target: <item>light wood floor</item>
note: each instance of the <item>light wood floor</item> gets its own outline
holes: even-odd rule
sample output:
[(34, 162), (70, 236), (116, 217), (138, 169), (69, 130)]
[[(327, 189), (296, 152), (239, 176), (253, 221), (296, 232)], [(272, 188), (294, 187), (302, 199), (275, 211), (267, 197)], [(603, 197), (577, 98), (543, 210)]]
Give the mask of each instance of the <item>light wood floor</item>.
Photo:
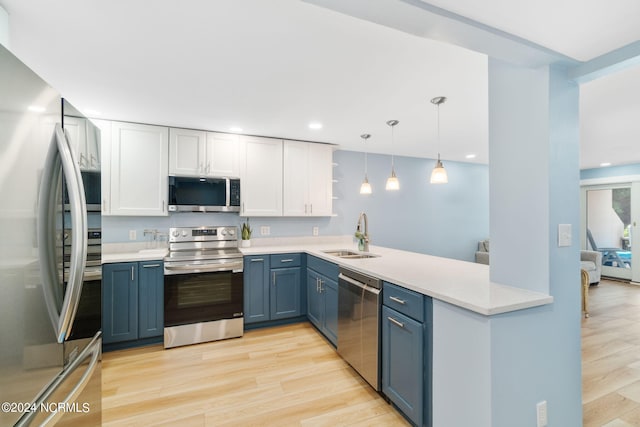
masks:
[(585, 427), (617, 427), (640, 426), (640, 286), (604, 280), (597, 286), (591, 286), (589, 291), (590, 317), (582, 320), (582, 367), (583, 389), (583, 418)]
[(247, 332), (242, 338), (165, 350), (160, 346), (106, 353), (103, 358), (103, 426), (110, 426), (273, 426), (409, 426), (407, 422), (347, 365), (309, 323), (292, 325)]
[[(247, 332), (243, 338), (165, 350), (160, 346), (106, 353), (103, 359), (103, 421), (105, 426), (168, 425), (193, 426), (257, 426), (261, 425), (346, 426), (408, 426), (406, 422), (345, 363), (328, 343), (308, 323)], [(617, 427), (640, 426), (640, 287), (604, 279), (599, 286), (590, 288), (590, 318), (582, 320), (583, 411), (585, 427)]]

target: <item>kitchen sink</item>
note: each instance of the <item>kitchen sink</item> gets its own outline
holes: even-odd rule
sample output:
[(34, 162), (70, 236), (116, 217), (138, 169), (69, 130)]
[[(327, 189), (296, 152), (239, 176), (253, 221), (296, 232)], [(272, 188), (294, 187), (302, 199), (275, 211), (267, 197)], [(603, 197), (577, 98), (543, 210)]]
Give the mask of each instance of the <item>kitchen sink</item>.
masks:
[(323, 253), (341, 258), (348, 259), (361, 259), (378, 257), (380, 255), (374, 255), (374, 254), (358, 252), (350, 250), (344, 249), (339, 250), (328, 250), (322, 251)]

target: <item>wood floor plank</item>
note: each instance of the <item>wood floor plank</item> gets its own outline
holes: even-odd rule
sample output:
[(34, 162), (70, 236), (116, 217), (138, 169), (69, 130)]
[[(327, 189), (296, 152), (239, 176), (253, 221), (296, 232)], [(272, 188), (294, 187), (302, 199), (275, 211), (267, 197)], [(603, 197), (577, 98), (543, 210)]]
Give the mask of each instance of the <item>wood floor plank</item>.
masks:
[(105, 426), (138, 426), (161, 425), (200, 426), (346, 425), (376, 425), (405, 426), (410, 425), (345, 362), (327, 342), (309, 323), (250, 331), (241, 338), (165, 350), (160, 346), (106, 353), (103, 362), (103, 420)]
[(589, 291), (590, 317), (582, 321), (582, 354), (583, 418), (584, 426), (615, 427), (640, 426), (640, 287), (622, 282), (603, 280), (599, 286), (592, 286)]
[[(300, 425), (309, 427), (330, 426), (408, 426), (406, 420), (396, 411), (339, 357), (333, 347), (307, 322), (294, 325), (249, 331), (241, 338), (165, 350), (159, 346), (106, 353), (103, 358), (103, 421), (105, 426), (126, 426), (175, 425), (185, 426)], [(619, 282), (603, 280), (599, 286), (590, 288), (590, 317), (582, 320), (583, 426), (614, 427), (640, 426), (640, 287)]]

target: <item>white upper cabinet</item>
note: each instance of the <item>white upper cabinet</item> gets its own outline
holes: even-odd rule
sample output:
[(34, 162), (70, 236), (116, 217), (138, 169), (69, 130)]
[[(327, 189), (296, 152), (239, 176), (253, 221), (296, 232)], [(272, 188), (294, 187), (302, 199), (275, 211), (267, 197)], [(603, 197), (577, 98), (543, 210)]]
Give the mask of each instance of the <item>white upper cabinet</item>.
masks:
[(110, 195), (109, 211), (110, 215), (133, 216), (163, 216), (168, 215), (167, 207), (169, 134), (168, 128), (164, 127), (120, 122), (112, 122), (111, 131), (111, 152)]
[(205, 176), (206, 136), (207, 132), (187, 129), (170, 128), (169, 133), (169, 174), (179, 176)]
[(188, 129), (170, 128), (169, 155), (169, 174), (179, 176), (194, 176), (239, 177), (239, 149), (238, 136), (234, 134), (216, 133)]
[(328, 145), (285, 140), (283, 156), (284, 161), (283, 170), (283, 198), (284, 202), (283, 209), (283, 216), (332, 216), (332, 147)]
[(243, 148), (241, 171), (241, 216), (282, 216), (283, 211), (282, 196), (282, 182), (283, 176), (282, 159), (282, 140), (267, 138), (242, 136), (241, 140)]
[(101, 169), (101, 155), (97, 135), (92, 131), (93, 127), (87, 125), (87, 119), (83, 118), (68, 116), (64, 116), (64, 128), (76, 156), (76, 160), (81, 170), (86, 171), (93, 171)]
[(239, 139), (238, 135), (212, 132), (207, 132), (206, 139), (206, 171), (208, 176), (229, 177), (240, 177), (239, 158)]
[(111, 184), (111, 130), (112, 122), (108, 120), (96, 119), (92, 119), (92, 122), (96, 125), (100, 132), (100, 144), (102, 162), (101, 163), (101, 181), (102, 215), (110, 215), (111, 202), (110, 204)]

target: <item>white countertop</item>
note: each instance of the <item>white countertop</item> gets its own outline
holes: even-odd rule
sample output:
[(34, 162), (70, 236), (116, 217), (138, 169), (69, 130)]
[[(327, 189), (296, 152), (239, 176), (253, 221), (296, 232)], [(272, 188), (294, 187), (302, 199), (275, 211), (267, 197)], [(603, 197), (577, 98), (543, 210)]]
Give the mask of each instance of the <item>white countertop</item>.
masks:
[(549, 295), (490, 282), (489, 277), (489, 266), (480, 264), (376, 246), (370, 246), (369, 252), (379, 257), (359, 259), (346, 259), (326, 254), (322, 250), (341, 249), (355, 250), (353, 245), (337, 244), (328, 244), (282, 245), (241, 248), (242, 253), (246, 255), (297, 252), (304, 252), (337, 264), (381, 279), (483, 315), (494, 315), (552, 303), (554, 298)]
[[(327, 254), (322, 251), (341, 249), (355, 250), (353, 244), (344, 239), (327, 240), (322, 242), (306, 239), (294, 239), (291, 244), (255, 245), (249, 248), (239, 248), (243, 255), (273, 254), (303, 252), (334, 263), (381, 279), (483, 315), (494, 315), (553, 303), (553, 299), (550, 295), (490, 282), (488, 265), (474, 263), (376, 246), (370, 246), (370, 253), (379, 256), (373, 258), (355, 259), (346, 259)], [(167, 248), (151, 249), (130, 249), (124, 252), (113, 250), (102, 253), (103, 263), (138, 261), (162, 259), (167, 253)]]

